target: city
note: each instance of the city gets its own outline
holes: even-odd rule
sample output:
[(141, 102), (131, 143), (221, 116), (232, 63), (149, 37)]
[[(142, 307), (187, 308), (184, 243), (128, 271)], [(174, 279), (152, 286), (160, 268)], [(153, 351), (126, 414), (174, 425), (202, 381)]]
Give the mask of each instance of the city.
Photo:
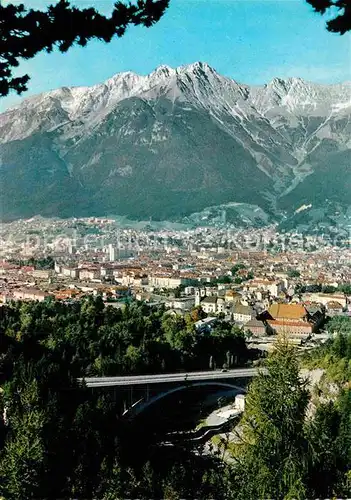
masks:
[(13, 300), (44, 300), (50, 298), (70, 302), (89, 295), (101, 296), (106, 306), (123, 308), (127, 302), (138, 301), (155, 306), (163, 306), (170, 314), (183, 316), (198, 307), (207, 318), (198, 321), (196, 328), (210, 330), (218, 317), (239, 326), (252, 341), (262, 346), (272, 344), (277, 334), (285, 333), (298, 343), (315, 338), (323, 329), (326, 317), (351, 316), (351, 276), (349, 242), (346, 238), (335, 242), (327, 238), (275, 232), (274, 227), (260, 230), (234, 230), (230, 228), (199, 227), (182, 229), (156, 229), (147, 224), (141, 229), (131, 227), (121, 228), (115, 220), (101, 218), (56, 220), (34, 219), (3, 225), (2, 234), (0, 273), (0, 297), (3, 304)]
[(351, 499), (351, 131), (350, 0), (205, 0), (0, 0), (0, 500), (260, 500)]

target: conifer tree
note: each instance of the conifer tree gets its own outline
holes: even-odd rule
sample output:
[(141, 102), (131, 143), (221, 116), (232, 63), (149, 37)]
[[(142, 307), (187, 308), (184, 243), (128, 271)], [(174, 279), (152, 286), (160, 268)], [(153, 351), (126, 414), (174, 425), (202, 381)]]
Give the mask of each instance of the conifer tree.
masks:
[(110, 17), (104, 16), (92, 7), (82, 9), (71, 6), (68, 0), (60, 0), (55, 4), (49, 6), (46, 11), (26, 9), (23, 4), (17, 5), (12, 4), (2, 5), (0, 0), (0, 96), (5, 96), (13, 89), (19, 94), (27, 89), (29, 75), (14, 76), (13, 69), (19, 66), (21, 59), (30, 59), (42, 51), (52, 52), (54, 48), (58, 48), (61, 52), (65, 52), (76, 44), (84, 47), (91, 39), (98, 39), (108, 43), (115, 37), (122, 37), (130, 25), (150, 27), (159, 20), (167, 8), (169, 0), (141, 0), (125, 3), (121, 1), (116, 2)]
[(342, 35), (351, 30), (351, 4), (350, 0), (305, 0), (311, 5), (312, 5), (315, 11), (323, 15), (327, 13), (335, 16), (327, 22), (327, 28), (329, 32), (337, 33)]
[(261, 374), (253, 380), (247, 395), (245, 412), (242, 423), (242, 442), (236, 446), (234, 453), (236, 464), (234, 471), (233, 483), (237, 488), (235, 498), (241, 499), (254, 498), (285, 498), (298, 499), (306, 498), (305, 481), (307, 466), (304, 459), (307, 455), (307, 442), (304, 435), (304, 423), (309, 396), (305, 381), (300, 378), (298, 363), (293, 349), (286, 343), (282, 341), (277, 346), (276, 350), (267, 361), (267, 374)]
[(7, 415), (7, 424), (10, 428), (4, 447), (0, 455), (0, 495), (7, 499), (18, 500), (43, 497), (42, 484), (41, 480), (45, 472), (45, 448), (43, 438), (43, 428), (45, 424), (45, 415), (40, 407), (37, 381), (32, 381), (23, 387), (18, 396), (18, 402), (5, 401), (5, 405), (10, 404), (10, 410)]

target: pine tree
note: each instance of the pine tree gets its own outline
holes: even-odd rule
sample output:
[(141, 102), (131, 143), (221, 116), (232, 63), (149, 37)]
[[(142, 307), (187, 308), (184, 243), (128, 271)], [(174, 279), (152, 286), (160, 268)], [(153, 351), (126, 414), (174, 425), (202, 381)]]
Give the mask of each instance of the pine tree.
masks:
[(341, 34), (342, 35), (351, 30), (351, 5), (350, 0), (305, 0), (311, 5), (312, 5), (315, 11), (323, 15), (327, 13), (335, 16), (327, 22), (327, 29), (332, 32)]
[(50, 5), (46, 11), (26, 9), (23, 4), (19, 5), (9, 4), (4, 6), (0, 5), (0, 95), (5, 96), (13, 89), (19, 94), (27, 89), (28, 75), (13, 77), (13, 68), (18, 67), (21, 59), (30, 59), (43, 50), (51, 52), (56, 46), (61, 52), (65, 52), (75, 44), (85, 46), (91, 39), (98, 39), (108, 43), (116, 36), (121, 37), (125, 34), (127, 27), (131, 25), (141, 25), (149, 28), (160, 19), (168, 6), (169, 0), (140, 0), (136, 2), (124, 3), (120, 1), (116, 2), (110, 17), (103, 16), (93, 8), (81, 9), (71, 6), (68, 0), (60, 0), (54, 5)]
[(43, 438), (43, 428), (45, 424), (45, 416), (40, 407), (39, 400), (38, 385), (35, 380), (25, 385), (19, 395), (17, 403), (9, 402), (10, 408), (8, 415), (8, 424), (10, 428), (8, 436), (0, 456), (0, 492), (6, 499), (17, 500), (44, 497), (45, 495), (41, 489), (41, 482), (45, 469), (45, 448)]
[(237, 489), (235, 498), (242, 499), (252, 498), (301, 499), (306, 497), (305, 483), (304, 481), (307, 469), (304, 457), (307, 457), (307, 444), (304, 434), (304, 423), (309, 397), (305, 382), (300, 378), (297, 360), (293, 350), (286, 343), (281, 342), (267, 361), (267, 374), (261, 374), (253, 380), (247, 395), (245, 412), (242, 423), (242, 442), (236, 446), (234, 453), (236, 464), (233, 471), (234, 476), (232, 480)]
[(341, 426), (342, 417), (341, 412), (336, 403), (331, 401), (318, 405), (314, 418), (307, 422), (306, 427), (311, 452), (308, 479), (308, 487), (310, 495), (314, 498), (331, 498), (335, 495), (343, 497), (345, 480), (345, 475), (347, 471), (347, 466), (343, 451), (347, 448), (347, 437), (343, 434)]

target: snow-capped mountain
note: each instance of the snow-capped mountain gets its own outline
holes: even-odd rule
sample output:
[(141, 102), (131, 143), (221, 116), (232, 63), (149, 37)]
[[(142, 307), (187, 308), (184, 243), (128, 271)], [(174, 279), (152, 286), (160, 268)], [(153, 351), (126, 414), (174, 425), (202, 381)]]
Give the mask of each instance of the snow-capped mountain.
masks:
[(84, 215), (109, 213), (126, 214), (138, 217), (179, 217), (216, 204), (238, 202), (258, 205), (274, 218), (281, 208), (294, 211), (299, 203), (320, 204), (319, 195), (308, 188), (312, 178), (314, 184), (330, 173), (335, 182), (327, 188), (328, 197), (342, 203), (348, 203), (348, 194), (341, 189), (341, 182), (350, 182), (350, 145), (351, 83), (335, 85), (318, 85), (295, 78), (284, 80), (276, 78), (264, 86), (248, 86), (222, 76), (207, 64), (200, 62), (174, 69), (163, 65), (149, 75), (141, 76), (131, 72), (117, 74), (105, 82), (91, 87), (62, 88), (26, 99), (18, 106), (0, 115), (0, 165), (2, 192), (3, 219), (28, 216), (38, 213), (45, 215)]

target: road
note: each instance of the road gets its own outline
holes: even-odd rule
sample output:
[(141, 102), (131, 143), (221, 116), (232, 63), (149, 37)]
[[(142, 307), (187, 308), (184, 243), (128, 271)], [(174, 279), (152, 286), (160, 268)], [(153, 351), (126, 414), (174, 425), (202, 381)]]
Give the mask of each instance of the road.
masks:
[(198, 372), (180, 373), (162, 374), (152, 375), (130, 376), (104, 377), (91, 377), (83, 379), (88, 387), (98, 387), (138, 385), (153, 384), (177, 382), (193, 381), (205, 381), (241, 378), (248, 377), (252, 377), (263, 371), (263, 369), (251, 368), (243, 368), (239, 369), (235, 369), (224, 372), (220, 371), (208, 371)]

